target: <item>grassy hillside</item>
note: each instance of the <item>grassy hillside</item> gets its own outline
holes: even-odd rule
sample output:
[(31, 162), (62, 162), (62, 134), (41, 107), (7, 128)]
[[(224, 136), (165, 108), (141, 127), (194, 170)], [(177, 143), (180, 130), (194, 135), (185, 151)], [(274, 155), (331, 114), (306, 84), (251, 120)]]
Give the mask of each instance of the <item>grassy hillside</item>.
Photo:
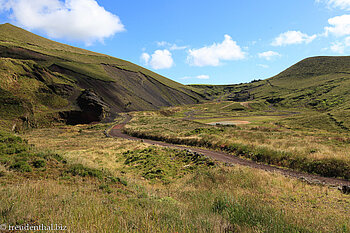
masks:
[(219, 86), (209, 85), (191, 85), (200, 90), (202, 94), (214, 100), (247, 101), (252, 101), (267, 105), (271, 108), (279, 108), (288, 107), (314, 110), (320, 113), (309, 117), (297, 118), (298, 124), (311, 127), (327, 127), (324, 122), (331, 122), (336, 124), (338, 129), (349, 131), (350, 121), (348, 117), (350, 113), (350, 57), (343, 56), (341, 57), (314, 57), (303, 60), (277, 75), (269, 79), (263, 80), (256, 80), (249, 83), (233, 85), (223, 85)]
[(92, 97), (87, 101), (103, 102), (104, 118), (108, 117), (113, 118), (113, 113), (117, 112), (137, 110), (147, 110), (156, 109), (162, 106), (168, 106), (197, 103), (203, 98), (193, 88), (185, 86), (129, 62), (109, 56), (66, 45), (49, 40), (9, 24), (2, 24), (0, 28), (0, 69), (1, 97), (2, 105), (1, 110), (2, 114), (10, 112), (7, 118), (29, 116), (37, 114), (51, 113), (67, 111), (63, 116), (70, 117), (85, 114), (75, 112), (71, 113), (67, 112), (71, 110), (84, 111), (77, 101), (77, 99), (83, 90), (90, 90)]
[(241, 101), (256, 100), (265, 100), (270, 103), (285, 106), (311, 107), (319, 110), (346, 109), (350, 109), (350, 102), (346, 101), (350, 96), (349, 88), (350, 86), (350, 57), (314, 57), (303, 60), (277, 75), (269, 79), (263, 80), (255, 80), (249, 83), (233, 85), (223, 85), (219, 86), (209, 85), (191, 85), (194, 87), (201, 89), (202, 93), (213, 97), (217, 99)]

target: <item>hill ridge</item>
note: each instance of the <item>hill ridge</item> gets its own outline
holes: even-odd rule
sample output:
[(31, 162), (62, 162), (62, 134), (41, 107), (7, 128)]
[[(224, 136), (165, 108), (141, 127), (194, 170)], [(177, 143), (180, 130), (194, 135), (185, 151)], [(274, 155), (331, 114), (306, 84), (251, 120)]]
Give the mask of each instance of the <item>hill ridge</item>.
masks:
[[(18, 103), (17, 110), (10, 118), (19, 117), (30, 114), (35, 119), (37, 115), (45, 112), (54, 115), (60, 113), (58, 117), (89, 118), (93, 109), (83, 110), (77, 99), (86, 89), (92, 93), (87, 95), (93, 103), (104, 103), (105, 109), (92, 119), (83, 122), (112, 119), (118, 112), (123, 112), (139, 110), (154, 110), (164, 106), (169, 106), (198, 103), (203, 100), (203, 96), (194, 88), (183, 85), (130, 62), (110, 56), (75, 47), (50, 40), (10, 24), (1, 24), (0, 29), (0, 58), (2, 69), (0, 73), (0, 82), (3, 93), (9, 93), (7, 97), (3, 96), (0, 102), (5, 103), (7, 98), (16, 99)], [(21, 107), (26, 106), (27, 111), (23, 112)], [(27, 93), (23, 95), (18, 92)]]

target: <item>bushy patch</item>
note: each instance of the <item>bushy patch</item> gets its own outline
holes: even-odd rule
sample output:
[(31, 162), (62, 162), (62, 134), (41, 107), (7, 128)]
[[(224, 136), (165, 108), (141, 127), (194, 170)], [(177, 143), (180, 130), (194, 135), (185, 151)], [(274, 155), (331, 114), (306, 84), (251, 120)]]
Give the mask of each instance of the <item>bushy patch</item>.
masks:
[(19, 161), (15, 162), (8, 167), (11, 169), (16, 170), (22, 172), (30, 172), (32, 171), (32, 167), (27, 163), (29, 162), (23, 161)]
[(221, 133), (225, 131), (225, 128), (221, 127), (222, 128), (214, 127), (216, 128), (212, 127), (208, 128), (210, 127), (206, 128), (197, 128), (185, 134), (185, 136), (195, 135), (204, 134), (217, 134)]
[(289, 223), (283, 212), (278, 211), (251, 198), (242, 198), (234, 200), (230, 200), (224, 197), (220, 197), (215, 199), (212, 205), (212, 211), (221, 215), (228, 220), (231, 225), (229, 230), (233, 232), (239, 231), (240, 227), (248, 227), (252, 229), (257, 232), (311, 232), (310, 230), (302, 228), (293, 224)]
[(108, 186), (108, 184), (116, 183), (119, 183), (125, 186), (129, 185), (128, 184), (126, 180), (122, 178), (111, 176), (113, 175), (109, 172), (110, 171), (93, 168), (87, 167), (81, 164), (73, 164), (68, 166), (68, 167), (64, 173), (66, 174), (70, 174), (74, 176), (86, 177), (95, 178), (99, 179), (99, 180), (107, 183), (107, 184), (101, 184), (107, 186), (107, 187), (103, 188), (100, 187), (100, 189), (104, 189), (109, 187)]
[(66, 163), (66, 160), (61, 156), (55, 153), (47, 152), (37, 152), (34, 147), (28, 144), (26, 140), (24, 140), (20, 137), (14, 135), (8, 132), (0, 131), (0, 163), (9, 169), (14, 170), (20, 172), (31, 172), (35, 169), (38, 169), (46, 167), (48, 161), (55, 161), (61, 163)]
[(124, 164), (128, 166), (129, 169), (134, 169), (138, 171), (143, 177), (147, 179), (152, 180), (158, 179), (164, 182), (169, 182), (173, 179), (181, 176), (196, 169), (203, 167), (209, 166), (213, 166), (214, 164), (211, 160), (207, 158), (202, 155), (195, 152), (183, 150), (167, 149), (162, 149), (152, 147), (141, 150), (137, 150), (124, 152), (123, 155), (125, 158)]
[(69, 173), (70, 173), (74, 176), (89, 177), (95, 177), (101, 179), (104, 177), (103, 171), (97, 169), (91, 168), (86, 167), (81, 164), (72, 164), (74, 165), (70, 165), (66, 172)]

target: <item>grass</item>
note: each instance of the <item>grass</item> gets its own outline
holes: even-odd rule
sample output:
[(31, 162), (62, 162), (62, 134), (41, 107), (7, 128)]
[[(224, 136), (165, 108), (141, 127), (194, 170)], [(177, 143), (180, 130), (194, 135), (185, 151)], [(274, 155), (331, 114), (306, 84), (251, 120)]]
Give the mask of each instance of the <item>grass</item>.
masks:
[(204, 95), (213, 100), (246, 101), (263, 102), (267, 105), (277, 108), (279, 107), (296, 108), (315, 110), (323, 113), (328, 112), (339, 115), (347, 114), (350, 108), (349, 101), (345, 100), (350, 98), (347, 89), (350, 83), (349, 74), (350, 69), (348, 56), (338, 56), (336, 57), (314, 57), (305, 59), (292, 66), (274, 77), (264, 80), (255, 80), (249, 83), (244, 83), (233, 85), (192, 85)]
[[(299, 114), (295, 116), (254, 116), (253, 112), (246, 117), (241, 117), (238, 119), (252, 121), (252, 124), (236, 126), (214, 126), (178, 119), (182, 115), (180, 111), (188, 111), (177, 108), (178, 112), (174, 113), (174, 116), (164, 116), (163, 112), (134, 113), (134, 119), (125, 127), (125, 132), (131, 135), (143, 138), (166, 141), (171, 143), (205, 147), (224, 151), (256, 161), (321, 175), (331, 177), (341, 177), (346, 179), (350, 179), (350, 166), (349, 153), (347, 149), (349, 135), (340, 131), (315, 130), (311, 131), (302, 124), (295, 129), (289, 124), (293, 122), (295, 126), (299, 122), (292, 119), (306, 120), (308, 112)], [(211, 107), (207, 105), (192, 107), (193, 111), (197, 111), (196, 120), (203, 122), (210, 122), (224, 120), (228, 120), (230, 118), (213, 118), (213, 116), (201, 119), (206, 113), (202, 109), (207, 109), (211, 112)], [(335, 122), (330, 122), (330, 126), (338, 127)], [(314, 127), (318, 122), (311, 119)], [(217, 116), (224, 115), (220, 112), (217, 112)], [(244, 114), (250, 114), (249, 109)], [(314, 113), (316, 117), (321, 115)], [(220, 105), (219, 109), (223, 109)]]
[(200, 169), (204, 167), (209, 167), (214, 166), (214, 163), (207, 158), (199, 154), (188, 151), (180, 151), (172, 149), (160, 149), (155, 147), (153, 148), (145, 148), (147, 149), (128, 151), (121, 154), (125, 159), (124, 164), (129, 166), (123, 170), (126, 174), (130, 169), (140, 174), (146, 179), (151, 180), (159, 180), (165, 183), (168, 183), (172, 181), (182, 177), (187, 174), (192, 172), (194, 170)]
[[(81, 126), (64, 126), (47, 129), (38, 129), (30, 131), (24, 136), (40, 150), (53, 150), (62, 155), (67, 161), (67, 170), (57, 177), (26, 181), (20, 178), (10, 178), (12, 173), (6, 167), (6, 177), (0, 177), (1, 210), (0, 221), (12, 224), (38, 223), (42, 224), (57, 223), (68, 226), (69, 231), (159, 232), (347, 232), (350, 225), (348, 213), (350, 206), (348, 197), (335, 189), (324, 186), (309, 185), (300, 181), (275, 174), (238, 166), (228, 167), (221, 164), (209, 167), (206, 158), (191, 156), (188, 152), (147, 145), (139, 142), (103, 137), (103, 131), (111, 125)], [(107, 177), (121, 177), (114, 181)], [(152, 173), (158, 169), (162, 169), (160, 173)], [(22, 173), (15, 173), (20, 177)]]
[(66, 161), (59, 155), (55, 153), (45, 152), (38, 152), (30, 145), (28, 145), (27, 141), (22, 139), (22, 138), (0, 130), (0, 163), (7, 169), (16, 171), (24, 173), (31, 172), (34, 170), (44, 171), (47, 166), (57, 163), (65, 163)]

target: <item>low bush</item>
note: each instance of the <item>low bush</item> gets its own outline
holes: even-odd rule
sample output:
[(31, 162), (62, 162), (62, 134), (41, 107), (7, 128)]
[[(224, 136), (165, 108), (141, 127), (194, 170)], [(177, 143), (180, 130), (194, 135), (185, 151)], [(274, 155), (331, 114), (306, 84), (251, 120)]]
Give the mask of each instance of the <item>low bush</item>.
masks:
[(140, 173), (143, 177), (149, 180), (157, 179), (166, 183), (170, 182), (173, 179), (191, 171), (203, 167), (213, 166), (215, 164), (211, 160), (204, 156), (198, 153), (189, 150), (161, 149), (151, 147), (141, 150), (127, 151), (122, 154), (125, 158), (124, 164), (128, 166), (129, 169), (133, 169)]
[(221, 215), (231, 224), (230, 230), (233, 232), (239, 231), (240, 227), (248, 227), (252, 229), (257, 232), (312, 232), (308, 229), (301, 228), (293, 224), (289, 223), (283, 212), (274, 209), (258, 201), (251, 198), (241, 198), (233, 200), (229, 200), (224, 197), (220, 197), (215, 199), (212, 205), (212, 211)]
[(60, 163), (66, 163), (66, 160), (62, 156), (55, 153), (48, 152), (37, 152), (33, 146), (28, 144), (28, 142), (20, 137), (14, 135), (8, 132), (0, 131), (0, 163), (9, 169), (14, 170), (20, 172), (31, 172), (35, 169), (46, 167), (48, 161), (54, 160)]

